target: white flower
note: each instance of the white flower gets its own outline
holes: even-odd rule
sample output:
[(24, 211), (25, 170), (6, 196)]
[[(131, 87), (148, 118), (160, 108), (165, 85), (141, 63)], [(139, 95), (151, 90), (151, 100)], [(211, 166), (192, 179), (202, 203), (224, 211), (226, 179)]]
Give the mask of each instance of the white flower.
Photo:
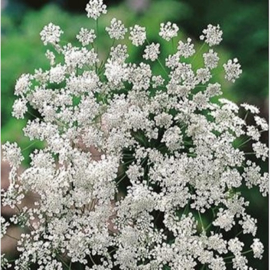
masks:
[(205, 92), (206, 96), (210, 98), (211, 97), (218, 96), (222, 94), (221, 89), (221, 85), (218, 83), (213, 84), (209, 83), (207, 87)]
[(219, 58), (217, 52), (214, 52), (211, 48), (208, 53), (204, 53), (203, 55), (205, 66), (206, 67), (210, 69), (216, 68), (218, 64)]
[(17, 81), (15, 87), (15, 95), (23, 95), (27, 93), (30, 89), (31, 83), (30, 79), (30, 75), (28, 74), (22, 74), (20, 78)]
[(152, 76), (153, 86), (155, 88), (159, 86), (162, 86), (165, 80), (163, 79), (161, 75), (157, 76)]
[(145, 42), (146, 38), (146, 34), (145, 27), (142, 27), (138, 25), (134, 25), (134, 27), (130, 27), (130, 34), (129, 39), (131, 40), (133, 45), (138, 46), (142, 45)]
[(258, 238), (254, 238), (256, 239), (253, 239), (253, 242), (251, 246), (252, 249), (254, 254), (254, 258), (258, 258), (260, 259), (262, 258), (262, 254), (264, 250), (264, 246), (263, 245)]
[(84, 46), (88, 45), (93, 42), (96, 37), (94, 30), (92, 29), (89, 30), (85, 28), (81, 28), (81, 29), (79, 33), (76, 37), (82, 44)]
[(235, 58), (232, 60), (228, 60), (228, 62), (227, 63), (223, 65), (225, 72), (226, 73), (225, 78), (230, 81), (235, 82), (236, 79), (240, 77), (238, 76), (242, 73), (241, 66), (238, 62), (238, 60), (239, 59)]
[(171, 115), (164, 112), (160, 114), (159, 114), (154, 118), (157, 126), (164, 127), (168, 128), (171, 124), (172, 120), (172, 116)]
[(196, 77), (198, 81), (199, 82), (203, 83), (203, 84), (210, 80), (210, 79), (212, 76), (210, 70), (207, 68), (201, 68), (197, 70), (196, 73)]
[(204, 41), (210, 46), (218, 45), (222, 40), (222, 34), (223, 34), (222, 30), (220, 30), (220, 25), (214, 26), (210, 24), (209, 24), (207, 28), (203, 30), (203, 35), (200, 36), (201, 41), (202, 40), (206, 40)]
[(20, 165), (22, 160), (24, 160), (23, 155), (22, 157), (21, 151), (17, 144), (18, 143), (11, 143), (7, 142), (2, 146), (3, 152), (3, 160), (7, 160), (10, 164), (12, 166), (16, 168), (18, 168)]
[(187, 42), (185, 43), (181, 41), (179, 41), (177, 49), (179, 53), (180, 56), (185, 56), (183, 57), (187, 58), (191, 56), (195, 53), (194, 44), (191, 43), (192, 40), (189, 38), (187, 38)]
[(264, 144), (260, 142), (257, 142), (252, 144), (253, 151), (254, 151), (257, 158), (262, 158), (262, 160), (266, 160), (266, 159), (268, 156), (268, 151), (269, 151), (268, 147)]
[(99, 62), (99, 60), (96, 52), (92, 48), (90, 51), (83, 47), (84, 48), (80, 48), (67, 46), (64, 51), (65, 65), (66, 63), (67, 68), (68, 68), (73, 71), (76, 67), (82, 68), (85, 65), (92, 66), (97, 63)]
[(50, 82), (53, 83), (58, 83), (58, 84), (62, 82), (65, 78), (65, 74), (66, 70), (65, 66), (63, 66), (59, 64), (55, 66), (56, 67), (51, 68), (50, 73)]
[(146, 46), (146, 49), (145, 47), (143, 58), (147, 59), (146, 60), (150, 59), (151, 61), (155, 61), (157, 59), (160, 52), (159, 50), (160, 44), (156, 43), (158, 44), (153, 43), (151, 44)]
[(59, 26), (52, 24), (54, 23), (49, 23), (48, 25), (44, 27), (42, 31), (40, 32), (41, 40), (43, 41), (44, 45), (47, 45), (49, 43), (53, 44), (57, 44), (60, 40), (60, 37), (63, 32), (60, 28)]
[(228, 211), (220, 211), (219, 210), (217, 219), (213, 222), (213, 225), (218, 226), (226, 231), (229, 231), (233, 226), (235, 224), (234, 219), (234, 215)]
[(118, 61), (113, 61), (109, 59), (105, 65), (105, 70), (104, 74), (107, 78), (109, 82), (111, 82), (116, 85), (120, 83), (123, 80), (127, 78), (128, 72), (128, 71), (125, 65), (117, 62)]
[(133, 164), (132, 166), (131, 164), (126, 172), (127, 175), (132, 182), (136, 183), (138, 179), (142, 177), (143, 176), (143, 172), (144, 172), (143, 168), (137, 165)]
[(254, 126), (247, 126), (247, 132), (246, 134), (252, 138), (254, 140), (259, 141), (259, 140), (261, 136), (261, 135), (258, 129)]
[(160, 30), (159, 35), (164, 39), (167, 41), (171, 40), (172, 38), (177, 36), (177, 33), (179, 29), (177, 25), (175, 23), (167, 22), (166, 24), (162, 23), (160, 25)]
[(259, 108), (256, 107), (256, 106), (245, 103), (244, 103), (239, 106), (243, 107), (246, 111), (249, 111), (253, 114), (258, 114), (260, 112)]
[(257, 224), (257, 220), (253, 218), (249, 215), (246, 215), (242, 218), (244, 219), (240, 222), (238, 223), (242, 225), (244, 235), (245, 234), (249, 233), (252, 234), (254, 236), (256, 235), (257, 227), (256, 222)]
[(1, 236), (0, 238), (4, 238), (2, 237), (6, 234), (7, 230), (7, 229), (10, 225), (11, 224), (7, 221), (5, 219), (2, 215), (0, 219), (1, 223)]
[(13, 105), (12, 117), (13, 116), (18, 119), (23, 118), (24, 118), (24, 115), (27, 111), (28, 110), (26, 105), (27, 103), (28, 102), (24, 99), (16, 99)]
[(100, 16), (101, 14), (105, 14), (107, 13), (106, 6), (107, 5), (103, 4), (103, 0), (90, 0), (88, 4), (86, 5), (87, 17), (90, 18), (94, 18), (92, 19), (97, 20)]
[(233, 238), (228, 241), (228, 250), (229, 250), (235, 254), (236, 256), (241, 254), (242, 248), (243, 250), (244, 243), (243, 243), (237, 238)]
[(165, 142), (166, 145), (170, 151), (173, 151), (178, 149), (183, 148), (183, 144), (182, 146), (183, 140), (183, 136), (179, 127), (177, 125), (166, 130), (162, 138), (161, 142)]
[(50, 65), (53, 66), (55, 63), (55, 56), (53, 52), (49, 50), (47, 50), (45, 54), (45, 55), (48, 59), (50, 61)]
[(257, 125), (260, 126), (263, 131), (267, 131), (269, 127), (268, 124), (265, 119), (262, 118), (258, 116), (255, 116), (254, 119)]
[(111, 50), (110, 54), (112, 61), (116, 61), (120, 63), (124, 63), (127, 57), (129, 56), (127, 52), (127, 47), (126, 45), (118, 44), (116, 47), (112, 47)]
[(125, 28), (124, 24), (119, 20), (118, 20), (115, 18), (114, 17), (111, 21), (111, 23), (110, 27), (107, 27), (105, 28), (109, 35), (111, 39), (117, 39), (115, 40), (124, 39), (125, 33), (127, 32), (127, 28)]
[(166, 66), (172, 69), (176, 68), (179, 64), (179, 61), (180, 57), (179, 53), (177, 53), (173, 55), (169, 55), (166, 59), (165, 62)]
[(193, 98), (193, 100), (197, 108), (201, 110), (204, 109), (206, 109), (208, 105), (208, 97), (204, 94), (202, 92), (198, 92), (200, 93), (195, 94)]

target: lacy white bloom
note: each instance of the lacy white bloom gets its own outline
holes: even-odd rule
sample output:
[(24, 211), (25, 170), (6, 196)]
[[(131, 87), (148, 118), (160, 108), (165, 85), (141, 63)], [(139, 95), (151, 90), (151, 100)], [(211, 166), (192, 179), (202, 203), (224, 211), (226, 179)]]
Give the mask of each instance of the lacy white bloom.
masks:
[(28, 74), (22, 74), (20, 78), (17, 81), (15, 87), (15, 95), (23, 95), (27, 93), (30, 89), (31, 83), (30, 79), (30, 75)]
[(58, 84), (62, 82), (65, 78), (65, 74), (66, 70), (65, 66), (63, 66), (59, 64), (54, 67), (52, 67), (49, 74), (50, 78), (50, 83), (58, 83)]
[(1, 223), (1, 236), (0, 238), (4, 238), (2, 237), (7, 233), (7, 229), (10, 225), (11, 224), (7, 221), (5, 219), (2, 215), (0, 219)]
[(183, 144), (182, 146), (183, 141), (183, 137), (181, 133), (181, 131), (179, 127), (175, 126), (175, 127), (168, 128), (164, 134), (162, 139), (161, 142), (164, 142), (170, 151), (173, 151), (177, 149), (183, 148)]
[(151, 61), (155, 61), (157, 59), (160, 52), (159, 50), (160, 44), (156, 43), (158, 44), (153, 43), (151, 44), (146, 46), (146, 49), (145, 47), (143, 58), (147, 59), (146, 60), (150, 59)]
[(229, 250), (235, 254), (238, 255), (240, 255), (244, 245), (238, 238), (233, 238), (235, 239), (230, 239), (228, 243), (228, 250)]
[(246, 111), (249, 111), (253, 114), (258, 114), (260, 112), (259, 108), (256, 107), (256, 106), (245, 103), (244, 103), (239, 106), (243, 107)]
[(177, 49), (180, 55), (181, 56), (185, 56), (183, 57), (187, 58), (191, 56), (195, 53), (194, 44), (191, 43), (192, 40), (189, 38), (188, 38), (186, 43), (185, 43), (181, 41), (179, 41)]
[(132, 42), (133, 45), (138, 46), (142, 45), (145, 42), (146, 38), (146, 32), (145, 27), (142, 27), (138, 25), (134, 25), (133, 27), (130, 27), (130, 34), (129, 38)]
[(222, 86), (218, 83), (213, 84), (209, 83), (206, 89), (205, 93), (207, 97), (209, 97), (218, 96), (222, 94), (221, 87)]
[(260, 128), (263, 130), (261, 131), (267, 131), (269, 128), (269, 126), (266, 120), (258, 116), (254, 116), (254, 119), (257, 125), (261, 127)]
[(111, 23), (110, 27), (107, 27), (105, 28), (109, 35), (111, 39), (117, 39), (115, 40), (124, 39), (125, 33), (127, 32), (127, 28), (125, 28), (124, 24), (119, 20), (118, 20), (115, 18), (114, 17), (111, 21)]
[(63, 32), (60, 28), (59, 26), (52, 24), (54, 23), (49, 23), (48, 25), (44, 27), (42, 31), (40, 32), (41, 40), (43, 41), (44, 45), (47, 45), (49, 43), (53, 44), (57, 44), (60, 40), (60, 37)]
[(246, 234), (250, 233), (251, 234), (254, 236), (256, 235), (257, 227), (256, 222), (257, 224), (257, 220), (253, 218), (249, 215), (245, 215), (242, 222), (241, 220), (239, 223), (240, 224), (241, 224), (243, 229), (243, 233)]
[(222, 40), (222, 34), (223, 34), (222, 30), (220, 30), (220, 25), (214, 26), (210, 24), (209, 24), (207, 28), (203, 30), (203, 35), (200, 36), (201, 41), (202, 40), (206, 40), (204, 41), (210, 46), (218, 45)]
[(23, 118), (24, 118), (24, 115), (27, 111), (27, 105), (26, 107), (27, 101), (24, 99), (16, 99), (13, 105), (12, 117), (13, 116), (18, 119)]
[(236, 79), (240, 77), (238, 76), (242, 73), (241, 66), (238, 62), (238, 60), (239, 59), (235, 58), (232, 60), (228, 60), (228, 62), (227, 63), (223, 65), (225, 72), (226, 73), (225, 78), (230, 81), (235, 82)]
[(254, 238), (256, 239), (253, 239), (253, 242), (251, 246), (252, 249), (254, 254), (254, 258), (258, 258), (260, 259), (262, 258), (263, 250), (264, 252), (264, 247), (263, 245), (258, 238)]
[(79, 48), (75, 47), (67, 46), (64, 51), (65, 63), (70, 70), (74, 70), (76, 67), (80, 67), (81, 68), (85, 65), (93, 66), (95, 63), (99, 62), (98, 56), (96, 52), (92, 48), (90, 51), (85, 48)]
[(109, 59), (105, 65), (105, 70), (104, 75), (107, 77), (108, 81), (113, 83), (116, 85), (120, 83), (121, 81), (126, 79), (128, 74), (128, 69), (127, 71), (126, 65), (120, 63), (116, 61), (113, 61)]
[(204, 53), (203, 55), (205, 66), (210, 69), (216, 68), (218, 64), (219, 58), (217, 52), (214, 52), (211, 48), (208, 53)]
[(96, 37), (94, 30), (92, 29), (89, 30), (85, 28), (81, 28), (81, 29), (79, 33), (76, 37), (82, 44), (84, 46), (88, 45), (93, 42)]
[(177, 25), (175, 23), (167, 22), (166, 24), (162, 23), (160, 25), (160, 30), (159, 35), (164, 39), (167, 41), (171, 40), (172, 38), (177, 36), (177, 33), (179, 29)]
[(45, 54), (45, 55), (50, 62), (50, 64), (52, 67), (55, 63), (55, 55), (52, 51), (48, 50), (47, 50)]
[(12, 167), (18, 168), (19, 167), (21, 163), (24, 159), (21, 153), (21, 151), (17, 144), (18, 143), (11, 143), (7, 142), (2, 146), (3, 152), (3, 160), (5, 160), (9, 162)]
[[(3, 234), (6, 235), (6, 226), (24, 226), (25, 230), (18, 242), (18, 258), (10, 265), (3, 259), (8, 268), (19, 270), (36, 266), (42, 270), (63, 269), (68, 265), (90, 270), (136, 269), (140, 270), (175, 269), (195, 269), (203, 267), (216, 270), (224, 270), (231, 266), (235, 269), (248, 269), (248, 261), (246, 257), (247, 244), (240, 234), (236, 235), (235, 230), (240, 230), (254, 239), (251, 246), (254, 258), (262, 258), (263, 246), (257, 238), (257, 220), (245, 212), (249, 202), (244, 199), (241, 193), (245, 186), (249, 188), (256, 186), (264, 197), (268, 194), (268, 174), (263, 166), (256, 165), (261, 161), (265, 161), (268, 155), (268, 148), (261, 141), (261, 132), (268, 130), (268, 123), (258, 115), (259, 109), (247, 104), (241, 105), (255, 121), (248, 123), (239, 116), (240, 108), (234, 103), (222, 97), (222, 85), (212, 73), (218, 64), (219, 55), (211, 49), (201, 55), (201, 66), (197, 68), (185, 59), (195, 54), (195, 48), (190, 39), (178, 42), (172, 54), (165, 56), (160, 43), (147, 44), (141, 55), (137, 55), (136, 62), (129, 61), (130, 46), (141, 46), (146, 40), (146, 28), (136, 25), (130, 28), (129, 44), (124, 44), (127, 30), (121, 21), (112, 18), (111, 24), (105, 28), (115, 43), (100, 59), (95, 47), (95, 31), (82, 28), (76, 37), (82, 44), (77, 47), (70, 43), (62, 45), (60, 28), (51, 24), (43, 29), (42, 36), (44, 43), (53, 43), (53, 49), (44, 53), (51, 65), (46, 71), (38, 68), (31, 74), (23, 74), (17, 81), (14, 92), (18, 97), (13, 106), (13, 116), (23, 118), (27, 109), (36, 111), (39, 117), (28, 121), (22, 132), (31, 140), (43, 141), (44, 149), (36, 149), (29, 155), (30, 164), (20, 175), (18, 169), (23, 159), (21, 152), (16, 143), (3, 144), (3, 157), (11, 166), (10, 178), (11, 185), (3, 194), (3, 205), (14, 208), (21, 203), (26, 193), (34, 192), (37, 199), (34, 204), (23, 207), (9, 219), (8, 223), (3, 220)], [(203, 32), (202, 39), (211, 46), (216, 45), (221, 41), (222, 32), (218, 26), (209, 25)], [(88, 17), (96, 19), (107, 9), (101, 0), (90, 0), (86, 8)], [(241, 73), (240, 65), (235, 61), (230, 60), (224, 66), (227, 79), (234, 81)], [(160, 36), (168, 41), (177, 36), (178, 27), (170, 22), (161, 25)], [(240, 144), (247, 141), (254, 152), (250, 153)], [(158, 59), (158, 63), (144, 62)]]
[(179, 53), (177, 53), (173, 55), (169, 55), (165, 60), (165, 62), (166, 66), (172, 69), (173, 69), (179, 66), (179, 63), (180, 57)]
[(256, 141), (260, 141), (259, 140), (261, 136), (261, 134), (259, 130), (254, 126), (247, 126), (247, 132), (246, 134), (254, 140)]
[(212, 76), (208, 68), (201, 68), (196, 71), (196, 75), (198, 82), (205, 83), (209, 81)]
[(124, 63), (128, 56), (129, 56), (127, 52), (127, 47), (126, 45), (119, 44), (115, 47), (112, 47), (111, 50), (110, 55), (112, 60), (115, 61), (116, 61), (120, 63)]
[(165, 80), (163, 79), (161, 75), (157, 76), (153, 76), (152, 79), (153, 83), (153, 87), (155, 88), (159, 86), (162, 86)]
[(105, 4), (103, 4), (103, 0), (90, 0), (88, 4), (86, 5), (87, 17), (90, 18), (94, 18), (92, 19), (97, 20), (100, 16), (102, 14), (106, 14), (107, 12), (106, 8), (107, 8)]
[(269, 151), (268, 147), (264, 144), (260, 142), (255, 142), (257, 143), (252, 144), (253, 151), (254, 151), (257, 158), (262, 158), (262, 160), (266, 160), (266, 159), (268, 156), (268, 151)]

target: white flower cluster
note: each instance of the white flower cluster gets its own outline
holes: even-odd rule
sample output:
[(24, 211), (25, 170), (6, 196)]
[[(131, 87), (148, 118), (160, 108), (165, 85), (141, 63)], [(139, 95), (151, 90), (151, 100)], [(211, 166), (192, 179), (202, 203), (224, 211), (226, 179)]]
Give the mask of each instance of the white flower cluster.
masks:
[[(41, 117), (28, 122), (24, 130), (26, 136), (46, 142), (44, 149), (34, 151), (31, 155), (31, 165), (21, 174), (15, 174), (23, 158), (16, 144), (6, 143), (4, 147), (4, 156), (13, 168), (10, 187), (3, 195), (4, 205), (16, 206), (20, 211), (7, 223), (3, 220), (4, 234), (10, 223), (21, 223), (28, 228), (21, 236), (18, 245), (19, 257), (12, 264), (15, 270), (30, 269), (33, 263), (41, 270), (58, 269), (72, 269), (73, 265), (82, 264), (86, 270), (132, 269), (145, 270), (172, 269), (195, 269), (207, 267), (213, 270), (227, 269), (228, 264), (234, 269), (250, 269), (245, 255), (249, 248), (241, 239), (241, 234), (233, 237), (228, 232), (240, 227), (243, 233), (256, 237), (257, 221), (246, 212), (248, 203), (241, 195), (241, 186), (258, 186), (263, 195), (267, 195), (267, 175), (253, 159), (267, 159), (268, 148), (259, 141), (261, 132), (268, 130), (267, 122), (258, 115), (259, 111), (254, 105), (242, 104), (241, 108), (228, 100), (220, 98), (218, 103), (211, 100), (222, 94), (220, 84), (211, 80), (211, 70), (218, 66), (219, 56), (212, 48), (201, 56), (205, 66), (196, 70), (189, 58), (195, 54), (195, 47), (188, 38), (186, 42), (178, 41), (175, 54), (160, 58), (162, 47), (159, 43), (147, 43), (140, 64), (128, 63), (128, 47), (120, 43), (110, 49), (108, 58), (103, 63), (92, 45), (86, 46), (94, 41), (96, 31), (82, 28), (77, 36), (84, 48), (67, 45), (59, 46), (60, 28), (50, 24), (40, 33), (44, 44), (52, 43), (57, 51), (46, 53), (51, 63), (50, 70), (37, 70), (32, 74), (24, 74), (17, 82), (14, 93), (19, 97), (13, 107), (13, 115), (21, 119), (29, 107), (35, 108)], [(129, 28), (129, 38), (134, 46), (142, 46), (146, 40), (146, 28), (136, 25)], [(111, 39), (122, 39), (128, 31), (119, 20), (113, 19), (106, 29)], [(221, 40), (222, 31), (216, 26), (209, 25), (202, 37), (209, 46), (217, 45)], [(106, 9), (101, 0), (90, 0), (86, 8), (88, 16), (96, 20)], [(240, 64), (234, 59), (224, 65), (226, 79), (233, 81), (241, 74)], [(160, 36), (166, 40), (177, 37), (178, 26), (169, 22), (161, 25)], [(24, 192), (34, 192), (39, 198), (32, 207), (20, 207)], [(257, 237), (250, 248), (255, 258), (262, 259), (263, 245)], [(238, 116), (240, 110), (245, 110), (255, 119), (253, 126)], [(252, 161), (242, 144), (252, 139), (253, 157)], [(161, 65), (162, 74), (153, 71), (151, 64)], [(54, 59), (63, 59), (55, 65)], [(62, 56), (55, 58), (56, 53)]]

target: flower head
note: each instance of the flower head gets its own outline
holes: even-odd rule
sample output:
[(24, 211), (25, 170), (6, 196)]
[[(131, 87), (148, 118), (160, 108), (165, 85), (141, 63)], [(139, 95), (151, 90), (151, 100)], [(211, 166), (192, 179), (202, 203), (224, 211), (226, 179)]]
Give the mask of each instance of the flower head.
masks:
[(134, 25), (134, 26), (130, 28), (130, 35), (129, 39), (131, 40), (133, 45), (138, 46), (142, 45), (145, 42), (146, 38), (146, 34), (145, 27), (142, 27), (138, 25)]
[(111, 39), (117, 39), (115, 40), (124, 39), (125, 34), (127, 31), (127, 30), (124, 25), (121, 21), (114, 18), (111, 21), (111, 25), (110, 27), (106, 27), (106, 31), (108, 32)]
[(100, 16), (101, 14), (105, 14), (107, 13), (106, 6), (107, 5), (103, 4), (103, 0), (90, 0), (88, 4), (86, 5), (87, 17), (90, 18), (94, 18), (92, 19), (97, 20)]
[(160, 44), (156, 43), (158, 44), (153, 43), (151, 44), (146, 46), (146, 49), (145, 47), (143, 58), (147, 59), (146, 60), (150, 59), (151, 61), (155, 61), (157, 59), (160, 52), (159, 50)]
[(63, 32), (60, 28), (59, 26), (52, 24), (54, 23), (49, 23), (48, 25), (44, 27), (42, 31), (40, 32), (41, 40), (43, 41), (44, 45), (47, 45), (49, 43), (53, 44), (57, 44), (60, 40), (60, 37)]
[(174, 23), (168, 22), (165, 24), (166, 23), (161, 23), (160, 26), (160, 30), (159, 35), (164, 39), (167, 41), (171, 40), (172, 38), (177, 36), (177, 33), (179, 29), (177, 25)]
[(239, 59), (235, 58), (232, 60), (228, 60), (228, 62), (227, 63), (223, 65), (225, 72), (226, 73), (225, 78), (230, 81), (235, 82), (236, 79), (240, 77), (238, 76), (242, 73), (241, 66), (238, 62), (238, 60)]
[(83, 46), (89, 45), (90, 43), (94, 43), (93, 42), (96, 37), (96, 36), (93, 29), (91, 29), (89, 30), (85, 28), (81, 28), (81, 29), (78, 35), (76, 36), (78, 40), (82, 43)]
[(220, 25), (214, 26), (210, 24), (209, 24), (207, 28), (203, 30), (203, 35), (200, 36), (201, 41), (202, 40), (206, 40), (204, 41), (210, 46), (218, 45), (222, 40), (222, 34), (223, 34), (222, 30), (220, 30)]

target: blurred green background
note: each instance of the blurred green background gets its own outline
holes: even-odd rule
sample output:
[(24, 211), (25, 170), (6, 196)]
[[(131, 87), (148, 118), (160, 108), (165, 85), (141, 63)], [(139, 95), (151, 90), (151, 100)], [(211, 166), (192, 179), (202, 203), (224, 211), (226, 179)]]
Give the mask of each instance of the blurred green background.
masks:
[[(235, 84), (224, 83), (224, 96), (239, 104), (243, 102), (254, 104), (261, 108), (261, 115), (268, 120), (268, 0), (221, 0), (217, 1), (197, 0), (182, 1), (170, 0), (120, 0), (116, 1), (103, 1), (109, 6), (110, 14), (123, 20), (128, 27), (136, 23), (147, 26), (149, 39), (153, 41), (158, 32), (157, 26), (163, 21), (172, 21), (177, 23), (182, 37), (188, 36), (197, 41), (203, 29), (210, 23), (214, 25), (219, 24), (223, 32), (223, 40), (218, 50), (221, 58), (225, 61), (230, 58), (237, 57), (242, 66), (243, 74)], [(22, 73), (32, 73), (36, 67), (49, 68), (49, 64), (43, 53), (48, 49), (40, 42), (39, 33), (43, 26), (51, 22), (60, 26), (64, 31), (64, 40), (76, 43), (75, 37), (81, 27), (91, 27), (91, 23), (84, 12), (87, 0), (59, 0), (55, 1), (41, 0), (2, 0), (2, 63), (1, 67), (2, 77), (1, 83), (2, 95), (2, 142), (9, 140), (18, 142), (27, 157), (34, 147), (42, 147), (39, 142), (32, 143), (22, 136), (21, 131), (27, 120), (17, 120), (11, 117), (11, 110), (14, 99), (13, 93), (16, 80)], [(259, 270), (268, 268), (268, 200), (261, 197), (256, 188), (245, 192), (245, 197), (253, 202), (249, 208), (249, 212), (258, 219), (258, 237), (263, 240), (266, 251), (262, 261), (257, 260), (250, 263)], [(142, 52), (135, 48), (130, 52), (130, 59), (136, 59), (137, 54)], [(106, 45), (101, 37), (100, 46), (105, 49)], [(267, 141), (267, 134), (264, 134), (264, 141)], [(103, 23), (109, 24), (109, 20)]]

